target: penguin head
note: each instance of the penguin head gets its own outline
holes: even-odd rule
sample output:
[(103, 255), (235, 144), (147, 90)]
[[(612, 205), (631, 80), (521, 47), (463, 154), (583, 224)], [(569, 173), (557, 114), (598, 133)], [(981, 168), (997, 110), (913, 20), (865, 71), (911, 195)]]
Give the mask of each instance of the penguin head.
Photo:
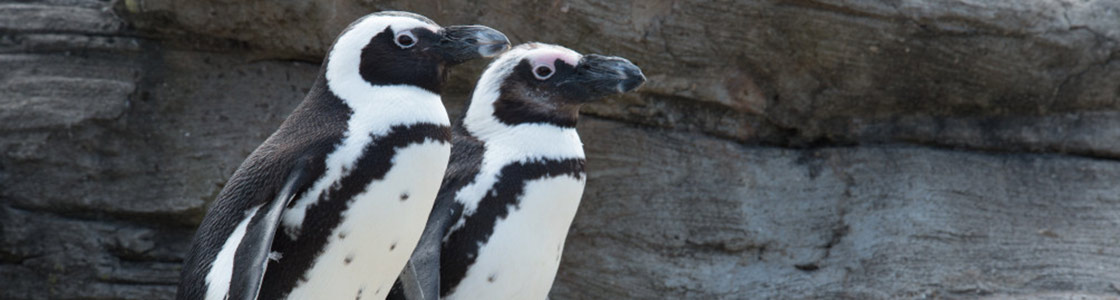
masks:
[(472, 118), (484, 118), (491, 117), (506, 125), (529, 123), (546, 123), (563, 127), (575, 127), (581, 104), (601, 99), (607, 96), (629, 92), (638, 88), (646, 79), (639, 68), (628, 60), (620, 57), (593, 54), (583, 55), (562, 46), (539, 43), (530, 43), (517, 46), (494, 61), (484, 72), (477, 86), (464, 121), (470, 123)]
[(504, 34), (488, 27), (477, 25), (466, 25), (442, 27), (425, 17), (414, 13), (391, 11), (385, 11), (368, 15), (352, 23), (336, 40), (327, 57), (325, 76), (328, 83), (358, 84), (351, 81), (360, 81), (372, 86), (410, 85), (422, 88), (438, 94), (446, 77), (447, 67), (481, 57), (493, 57), (508, 49), (510, 43)]

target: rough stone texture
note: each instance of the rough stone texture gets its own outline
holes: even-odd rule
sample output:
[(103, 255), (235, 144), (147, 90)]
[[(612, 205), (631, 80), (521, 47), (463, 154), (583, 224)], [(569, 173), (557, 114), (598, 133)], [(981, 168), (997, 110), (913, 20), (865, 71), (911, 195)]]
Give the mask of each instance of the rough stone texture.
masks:
[[(417, 11), (445, 24), (482, 23), (506, 32), (514, 42), (541, 41), (631, 58), (651, 79), (639, 93), (589, 105), (581, 129), (589, 156), (589, 185), (568, 242), (552, 299), (919, 299), (1120, 299), (1120, 124), (1120, 2), (1105, 0), (1010, 1), (850, 0), (720, 1), (666, 0), (439, 1), (0, 0), (0, 277), (0, 299), (171, 299), (183, 252), (206, 206), (243, 158), (279, 124), (306, 92), (326, 48), (345, 24), (368, 12), (389, 8)], [(447, 105), (457, 115), (484, 61), (454, 69)]]
[[(1105, 160), (1034, 154), (991, 154), (900, 146), (841, 147), (800, 150), (747, 146), (719, 139), (587, 119), (580, 130), (601, 133), (587, 136), (589, 181), (599, 187), (588, 191), (569, 239), (555, 299), (640, 299), (841, 298), (852, 299), (955, 298), (1057, 292), (1116, 298), (1120, 276), (1114, 272), (1120, 257), (1120, 218), (1120, 164)], [(613, 149), (612, 143), (646, 149), (640, 157)]]

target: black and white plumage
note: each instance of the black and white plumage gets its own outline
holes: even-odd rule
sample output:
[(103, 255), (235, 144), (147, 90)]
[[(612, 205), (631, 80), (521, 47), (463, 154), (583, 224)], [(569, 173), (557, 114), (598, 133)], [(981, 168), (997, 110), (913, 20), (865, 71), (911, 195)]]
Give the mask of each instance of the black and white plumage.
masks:
[(409, 295), (425, 294), (424, 299), (435, 299), (435, 293), (446, 299), (545, 299), (552, 285), (568, 230), (578, 207), (585, 183), (583, 147), (575, 128), (581, 104), (613, 94), (633, 91), (646, 80), (638, 67), (623, 58), (595, 55), (582, 55), (566, 48), (547, 44), (531, 43), (516, 47), (494, 61), (481, 76), (461, 125), (454, 130), (452, 157), (423, 237), (390, 299), (418, 299), (396, 293), (403, 290)]
[(384, 298), (421, 235), (447, 163), (450, 150), (450, 124), (439, 95), (447, 67), (473, 58), (493, 56), (509, 48), (508, 40), (499, 32), (483, 26), (451, 26), (443, 28), (423, 16), (401, 12), (379, 12), (355, 21), (335, 41), (309, 94), (277, 130), (243, 162), (216, 199), (197, 232), (183, 270), (177, 299), (329, 299)]

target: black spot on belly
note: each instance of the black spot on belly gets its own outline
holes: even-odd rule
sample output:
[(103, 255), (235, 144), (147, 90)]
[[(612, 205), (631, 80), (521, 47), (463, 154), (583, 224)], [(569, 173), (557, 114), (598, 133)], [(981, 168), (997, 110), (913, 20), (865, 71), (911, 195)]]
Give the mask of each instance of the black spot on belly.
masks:
[(495, 282), (496, 278), (496, 274), (490, 274), (487, 279), (487, 281), (491, 283)]
[(348, 233), (343, 231), (338, 233), (338, 238), (341, 239), (345, 239), (347, 237)]
[(359, 289), (357, 292), (355, 299), (356, 300), (360, 300), (362, 295), (363, 289)]
[[(298, 240), (283, 234), (275, 235), (271, 250), (285, 253), (282, 262), (272, 262), (268, 265), (261, 285), (259, 299), (278, 299), (289, 293), (325, 250), (333, 233), (341, 239), (349, 234), (336, 231), (342, 222), (342, 213), (351, 208), (351, 200), (357, 195), (363, 193), (370, 182), (383, 179), (395, 163), (393, 159), (400, 150), (411, 145), (429, 142), (449, 142), (451, 138), (449, 126), (426, 123), (393, 126), (386, 134), (371, 136), (371, 142), (366, 144), (354, 165), (359, 166), (352, 169), (336, 182), (330, 185), (329, 189), (318, 195), (314, 205), (307, 207), (306, 215), (297, 234)], [(362, 230), (378, 232), (392, 229), (388, 228), (363, 228)]]
[(394, 250), (397, 244), (396, 242), (395, 242), (391, 244), (389, 250), (392, 251)]
[(410, 196), (407, 192), (405, 192), (400, 195), (400, 201), (403, 201), (401, 202), (408, 200)]
[(350, 254), (346, 256), (344, 260), (344, 264), (348, 265), (352, 262), (354, 258), (354, 254)]

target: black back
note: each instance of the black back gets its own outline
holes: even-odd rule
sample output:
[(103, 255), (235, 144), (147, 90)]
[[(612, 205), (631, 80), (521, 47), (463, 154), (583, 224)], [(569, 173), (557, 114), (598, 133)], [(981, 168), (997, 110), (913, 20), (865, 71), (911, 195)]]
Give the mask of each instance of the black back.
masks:
[[(218, 252), (234, 229), (245, 216), (245, 212), (254, 207), (264, 205), (278, 196), (285, 181), (289, 180), (295, 166), (299, 165), (308, 178), (320, 178), (325, 171), (325, 156), (336, 148), (342, 139), (351, 111), (342, 101), (327, 91), (323, 74), (319, 78), (307, 97), (285, 121), (280, 128), (252, 153), (235, 172), (216, 199), (196, 233), (189, 255), (184, 265), (177, 299), (201, 299), (205, 297), (206, 286), (205, 279)], [(306, 182), (292, 191), (300, 195), (310, 187)]]
[[(340, 222), (338, 213), (347, 207), (346, 200), (358, 193), (372, 180), (381, 179), (392, 165), (391, 160), (397, 149), (427, 140), (450, 141), (450, 127), (434, 124), (417, 124), (393, 127), (386, 136), (374, 137), (375, 143), (364, 149), (355, 168), (336, 185), (322, 194), (319, 204), (310, 208), (298, 235), (302, 239), (297, 243), (284, 234), (274, 234), (275, 239), (268, 239), (272, 231), (251, 229), (255, 225), (270, 223), (262, 218), (264, 212), (281, 193), (288, 192), (295, 199), (303, 197), (315, 180), (324, 176), (326, 156), (337, 149), (344, 137), (352, 112), (345, 102), (329, 90), (324, 74), (330, 58), (326, 58), (308, 95), (278, 129), (247, 158), (229, 180), (212, 205), (196, 233), (182, 272), (177, 299), (204, 299), (207, 286), (205, 279), (217, 254), (235, 228), (253, 207), (262, 207), (250, 223), (250, 229), (243, 240), (272, 241), (246, 249), (244, 241), (237, 251), (230, 288), (230, 299), (253, 298), (259, 288), (261, 299), (281, 298), (296, 285), (313, 260), (325, 246), (327, 234)], [(413, 30), (417, 37), (417, 46), (402, 50), (394, 42), (393, 32), (387, 29), (373, 37), (363, 49), (359, 72), (367, 82), (377, 85), (407, 84), (419, 87), (438, 94), (446, 75), (446, 70), (439, 56), (418, 50), (440, 41), (438, 35), (425, 29)], [(283, 266), (269, 260), (268, 271), (260, 279), (260, 265), (265, 263), (259, 254), (269, 243), (272, 250), (283, 254)], [(431, 23), (426, 17), (396, 11), (373, 14), (410, 16)], [(284, 191), (285, 183), (291, 183), (290, 190)], [(378, 95), (369, 95), (374, 102)]]

